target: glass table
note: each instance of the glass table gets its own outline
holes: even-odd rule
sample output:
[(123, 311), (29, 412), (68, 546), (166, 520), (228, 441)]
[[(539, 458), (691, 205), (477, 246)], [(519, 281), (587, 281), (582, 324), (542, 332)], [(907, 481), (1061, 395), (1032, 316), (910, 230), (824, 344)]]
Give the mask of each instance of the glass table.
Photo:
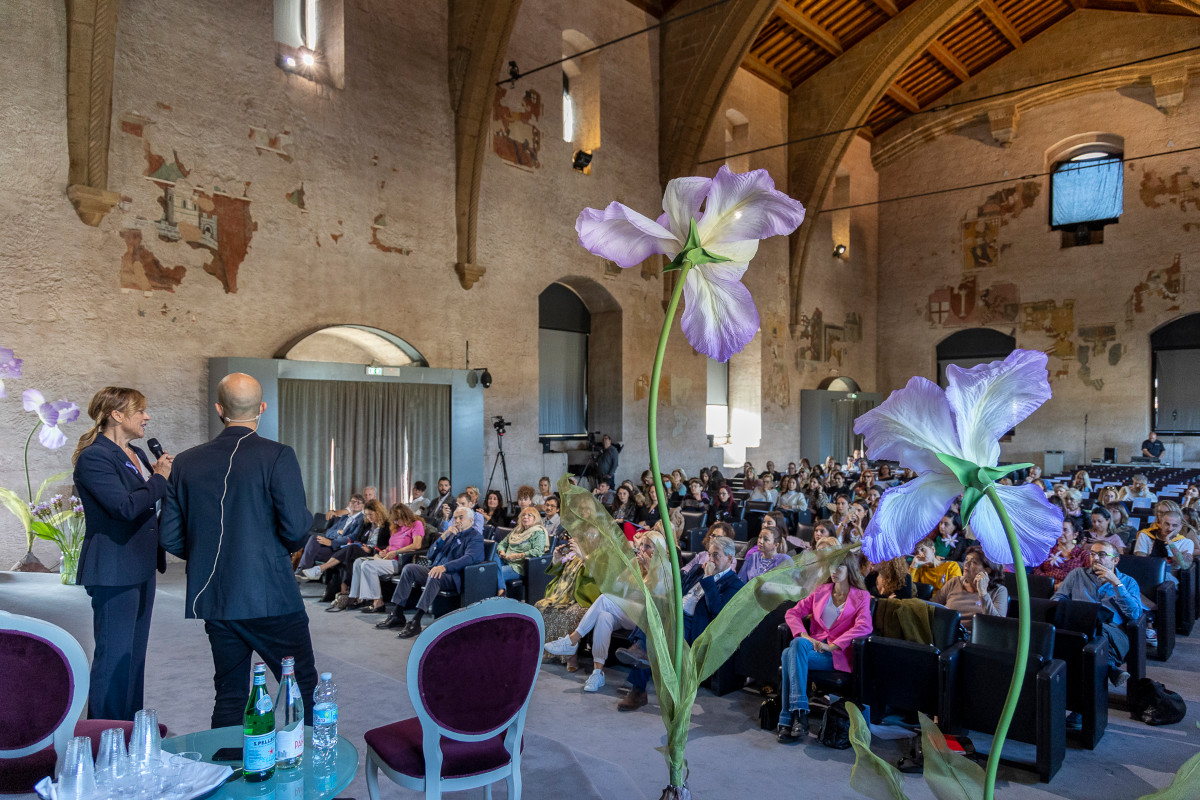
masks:
[(234, 770), (234, 778), (204, 797), (214, 800), (223, 800), (227, 798), (272, 798), (276, 800), (327, 800), (334, 797), (352, 782), (359, 764), (359, 755), (353, 744), (340, 735), (331, 757), (316, 763), (313, 757), (311, 726), (306, 726), (304, 758), (300, 766), (288, 769), (277, 768), (270, 779), (252, 784), (241, 777), (241, 762), (212, 762), (212, 754), (225, 747), (242, 748), (243, 734), (241, 726), (231, 726), (173, 737), (162, 742), (163, 750), (172, 754), (190, 751), (200, 752), (204, 762), (230, 765)]

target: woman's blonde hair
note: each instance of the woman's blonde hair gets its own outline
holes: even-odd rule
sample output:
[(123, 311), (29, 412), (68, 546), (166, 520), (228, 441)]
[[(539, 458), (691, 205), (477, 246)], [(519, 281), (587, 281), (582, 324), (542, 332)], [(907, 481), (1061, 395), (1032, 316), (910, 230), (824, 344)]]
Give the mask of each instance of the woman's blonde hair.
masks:
[(110, 386), (101, 389), (92, 398), (88, 407), (88, 414), (95, 424), (80, 437), (71, 462), (76, 463), (81, 452), (93, 443), (109, 421), (113, 412), (129, 414), (144, 410), (146, 406), (146, 397), (136, 389)]

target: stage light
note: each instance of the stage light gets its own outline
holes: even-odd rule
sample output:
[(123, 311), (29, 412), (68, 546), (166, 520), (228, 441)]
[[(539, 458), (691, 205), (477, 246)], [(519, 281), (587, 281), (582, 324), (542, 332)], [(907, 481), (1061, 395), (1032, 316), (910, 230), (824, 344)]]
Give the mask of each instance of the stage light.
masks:
[(294, 58), (290, 56), (284, 57), (284, 63), (286, 67), (290, 69), (294, 69), (296, 65), (296, 62)]
[(306, 67), (310, 67), (314, 65), (315, 61), (314, 55), (309, 51), (302, 51), (301, 56), (301, 61)]
[(575, 152), (572, 165), (575, 170), (582, 171), (588, 168), (593, 157), (591, 153), (583, 150), (580, 150)]
[(838, 258), (843, 258), (847, 251), (846, 245), (842, 244), (836, 244), (833, 251), (833, 257)]
[(492, 385), (492, 377), (489, 371), (485, 367), (480, 374), (480, 382), (483, 388), (486, 389)]

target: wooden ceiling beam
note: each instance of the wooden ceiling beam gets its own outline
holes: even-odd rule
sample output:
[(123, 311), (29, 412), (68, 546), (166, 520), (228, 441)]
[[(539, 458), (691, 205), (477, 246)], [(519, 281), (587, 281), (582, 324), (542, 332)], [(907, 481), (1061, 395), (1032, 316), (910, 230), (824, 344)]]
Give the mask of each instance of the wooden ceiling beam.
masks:
[(996, 5), (994, 0), (982, 0), (979, 5), (980, 8), (992, 23), (1015, 49), (1023, 46), (1023, 40), (1020, 34), (1011, 22)]
[(787, 0), (780, 0), (774, 8), (774, 13), (786, 24), (812, 41), (820, 47), (835, 56), (841, 55), (844, 51), (843, 45), (833, 34), (801, 12)]
[(871, 0), (878, 8), (890, 17), (894, 17), (900, 12), (894, 0)]
[(1078, 10), (1086, 7), (1086, 0), (1067, 0), (1074, 10)]
[(936, 40), (929, 47), (928, 52), (940, 63), (950, 71), (961, 81), (966, 82), (970, 77), (970, 73), (962, 62), (942, 44)]
[(916, 98), (899, 87), (893, 84), (887, 88), (886, 95), (904, 107), (909, 111), (914, 113), (920, 111), (920, 105)]
[(790, 79), (760, 58), (749, 53), (741, 65), (751, 73), (778, 89), (786, 93), (790, 93), (793, 87)]

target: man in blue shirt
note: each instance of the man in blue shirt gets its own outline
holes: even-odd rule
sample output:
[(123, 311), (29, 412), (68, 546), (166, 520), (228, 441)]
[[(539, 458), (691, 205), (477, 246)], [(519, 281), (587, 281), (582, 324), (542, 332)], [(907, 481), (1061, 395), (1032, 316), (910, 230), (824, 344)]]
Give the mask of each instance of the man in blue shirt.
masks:
[(1052, 598), (1056, 601), (1065, 599), (1097, 603), (1113, 612), (1114, 620), (1102, 624), (1103, 633), (1108, 642), (1109, 679), (1117, 687), (1128, 681), (1129, 673), (1121, 669), (1129, 651), (1130, 641), (1120, 624), (1136, 620), (1144, 613), (1138, 585), (1132, 577), (1121, 573), (1115, 568), (1119, 558), (1112, 544), (1106, 541), (1096, 541), (1091, 544), (1092, 563), (1090, 567), (1078, 567), (1068, 574)]

